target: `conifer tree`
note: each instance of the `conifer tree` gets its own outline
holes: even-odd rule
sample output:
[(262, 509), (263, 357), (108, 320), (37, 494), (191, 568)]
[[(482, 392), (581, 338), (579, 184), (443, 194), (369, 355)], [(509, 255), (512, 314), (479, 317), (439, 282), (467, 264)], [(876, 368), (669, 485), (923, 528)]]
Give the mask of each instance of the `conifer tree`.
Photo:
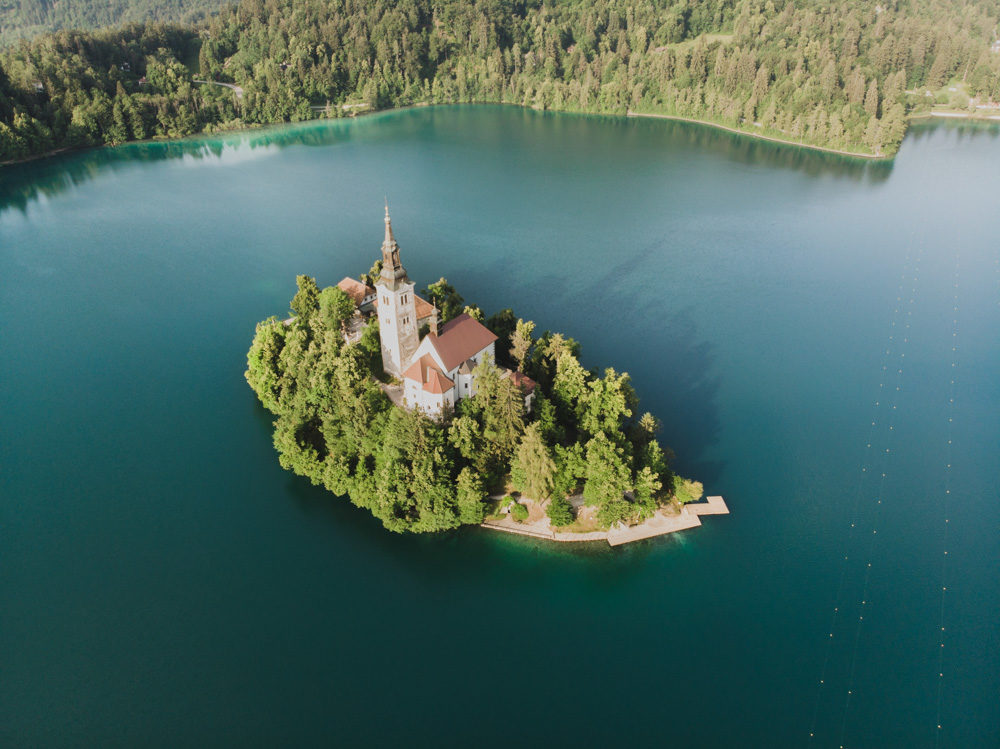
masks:
[(307, 323), (312, 316), (319, 308), (319, 291), (315, 279), (306, 275), (299, 275), (296, 280), (298, 289), (290, 304), (291, 313), (298, 318), (300, 324)]
[(518, 371), (524, 372), (526, 361), (533, 343), (532, 334), (535, 326), (534, 322), (518, 319), (515, 330), (511, 336), (511, 355), (516, 362)]
[(511, 481), (514, 487), (528, 497), (540, 502), (548, 499), (552, 496), (556, 467), (549, 448), (546, 444), (536, 423), (527, 426), (511, 462)]

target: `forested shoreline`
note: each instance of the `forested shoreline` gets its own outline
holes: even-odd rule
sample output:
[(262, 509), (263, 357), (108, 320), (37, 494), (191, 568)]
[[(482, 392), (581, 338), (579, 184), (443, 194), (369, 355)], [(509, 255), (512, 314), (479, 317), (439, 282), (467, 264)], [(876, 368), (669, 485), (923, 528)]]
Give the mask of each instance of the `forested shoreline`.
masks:
[[(669, 466), (671, 454), (655, 440), (660, 423), (649, 413), (636, 417), (638, 400), (626, 373), (587, 371), (579, 361), (579, 344), (569, 337), (547, 331), (535, 338), (534, 323), (518, 319), (509, 308), (486, 319), (478, 306), (468, 306), (444, 278), (423, 292), (440, 309), (443, 322), (463, 312), (480, 320), (498, 336), (496, 363), (487, 358), (475, 368), (476, 395), (462, 400), (439, 419), (393, 405), (380, 383), (384, 378), (377, 318), (370, 321), (357, 342), (346, 344), (342, 330), (355, 311), (354, 302), (336, 286), (320, 290), (312, 277), (300, 276), (288, 321), (270, 318), (258, 324), (247, 359), (246, 379), (264, 407), (276, 416), (273, 438), (281, 466), (370, 511), (392, 532), (431, 532), (482, 522), (491, 508), (490, 494), (511, 488), (544, 505), (553, 527), (574, 522), (568, 497), (580, 492), (602, 527), (642, 522), (664, 505), (697, 500), (702, 486), (674, 475)], [(513, 367), (534, 379), (534, 402), (529, 412), (520, 385), (503, 374), (498, 364)]]
[[(422, 103), (506, 103), (551, 110), (619, 114), (631, 111), (697, 119), (783, 140), (869, 155), (892, 156), (901, 144), (908, 114), (924, 110), (935, 100), (925, 95), (955, 79), (979, 101), (1000, 100), (1000, 55), (990, 51), (1000, 17), (1000, 9), (986, 0), (911, 0), (876, 5), (853, 0), (823, 3), (800, 0), (660, 0), (653, 2), (467, 2), (460, 0), (339, 0), (242, 0), (195, 24), (177, 25), (154, 22), (93, 31), (61, 31), (20, 42), (0, 53), (0, 162), (64, 149), (186, 135)], [(239, 85), (244, 96), (222, 87), (195, 84), (197, 78)]]

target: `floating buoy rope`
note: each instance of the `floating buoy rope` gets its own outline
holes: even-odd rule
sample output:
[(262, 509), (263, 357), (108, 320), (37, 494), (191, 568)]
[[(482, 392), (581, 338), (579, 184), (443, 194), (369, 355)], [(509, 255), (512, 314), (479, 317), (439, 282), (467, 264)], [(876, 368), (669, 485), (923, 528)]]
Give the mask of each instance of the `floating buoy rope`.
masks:
[(951, 371), (948, 402), (945, 453), (945, 465), (942, 502), (943, 516), (941, 531), (941, 547), (940, 614), (938, 633), (938, 654), (935, 747), (940, 747), (942, 739), (943, 723), (942, 714), (945, 680), (946, 609), (947, 599), (949, 540), (950, 514), (949, 503), (951, 492), (953, 459), (952, 458), (954, 411), (956, 388), (955, 384), (958, 366), (958, 333), (957, 329), (959, 282), (959, 252), (956, 248), (953, 290), (952, 342)]
[[(864, 564), (864, 580), (850, 662), (847, 690), (839, 745), (842, 745), (853, 686), (856, 658), (865, 611), (870, 603), (867, 596), (872, 564), (872, 556), (878, 528), (878, 513), (887, 474), (886, 465), (891, 455), (891, 438), (895, 430), (896, 399), (901, 390), (905, 348), (909, 341), (910, 320), (915, 299), (922, 247), (918, 245), (917, 257), (910, 272), (910, 252), (906, 253), (881, 359), (879, 384), (858, 474), (858, 480), (840, 557), (841, 570), (825, 640), (824, 655), (817, 684), (813, 714), (806, 745), (812, 745), (816, 733), (824, 689), (827, 684), (838, 623), (842, 616), (846, 599), (852, 546), (858, 533), (866, 494), (865, 489), (873, 474), (877, 472), (877, 489), (872, 499), (874, 503), (874, 516), (867, 553), (862, 560)], [(879, 447), (875, 447), (879, 434), (884, 440)], [(886, 414), (880, 418), (881, 410)], [(909, 294), (904, 293), (909, 286)]]

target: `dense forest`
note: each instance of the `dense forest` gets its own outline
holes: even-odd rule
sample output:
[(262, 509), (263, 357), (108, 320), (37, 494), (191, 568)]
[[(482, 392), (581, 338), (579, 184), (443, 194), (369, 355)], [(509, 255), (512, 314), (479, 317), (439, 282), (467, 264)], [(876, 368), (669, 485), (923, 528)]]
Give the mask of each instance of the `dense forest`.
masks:
[(95, 29), (125, 23), (155, 21), (194, 23), (201, 21), (226, 4), (226, 0), (102, 0), (98, 2), (91, 0), (0, 0), (0, 47), (23, 38), (30, 38), (42, 33), (65, 29)]
[[(879, 4), (854, 0), (595, 0), (588, 2), (427, 0), (243, 0), (194, 25), (135, 24), (94, 32), (62, 31), (19, 43), (0, 55), (0, 162), (58, 149), (303, 119), (425, 102), (504, 102), (547, 109), (625, 114), (628, 110), (695, 118), (791, 141), (877, 155), (893, 155), (905, 133), (907, 113), (929, 107), (936, 99), (925, 94), (955, 80), (980, 101), (1000, 100), (1000, 55), (992, 51), (1000, 10), (993, 0), (899, 0)], [(193, 83), (196, 78), (239, 85), (243, 94), (222, 87)]]
[[(553, 525), (566, 525), (574, 519), (566, 497), (580, 491), (602, 526), (636, 522), (651, 516), (662, 503), (698, 499), (701, 486), (676, 477), (668, 467), (669, 455), (657, 442), (658, 421), (648, 413), (636, 419), (637, 398), (627, 375), (608, 369), (601, 375), (583, 368), (579, 360), (579, 345), (570, 338), (547, 332), (536, 338), (533, 323), (520, 320), (507, 308), (483, 322), (498, 335), (497, 358), (536, 380), (534, 407), (526, 413), (523, 392), (489, 357), (476, 368), (476, 396), (458, 401), (457, 408), (438, 420), (393, 405), (379, 384), (383, 375), (377, 318), (370, 322), (358, 342), (347, 345), (341, 330), (356, 308), (350, 298), (336, 286), (320, 290), (313, 278), (299, 275), (297, 292), (291, 303), (292, 318), (285, 322), (273, 317), (259, 324), (248, 356), (246, 378), (264, 406), (276, 415), (274, 441), (281, 465), (372, 512), (391, 531), (428, 532), (483, 522), (490, 492), (509, 486), (544, 504)], [(483, 313), (468, 305), (444, 279), (423, 292), (440, 307), (444, 319), (463, 311), (483, 321)]]

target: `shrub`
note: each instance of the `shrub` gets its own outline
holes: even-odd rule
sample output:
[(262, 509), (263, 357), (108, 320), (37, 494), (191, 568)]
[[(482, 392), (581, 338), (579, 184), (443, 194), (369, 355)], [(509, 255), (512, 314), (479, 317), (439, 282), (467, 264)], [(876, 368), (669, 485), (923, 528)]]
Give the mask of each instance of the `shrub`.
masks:
[(552, 526), (557, 527), (565, 526), (571, 524), (574, 519), (572, 507), (569, 501), (564, 498), (554, 498), (549, 503), (547, 507), (546, 512)]
[(699, 500), (703, 494), (703, 486), (701, 482), (694, 481), (675, 475), (673, 478), (674, 496), (680, 503), (684, 504)]
[(515, 503), (511, 505), (511, 516), (518, 522), (523, 522), (527, 520), (529, 516), (529, 512), (527, 507), (520, 503)]

